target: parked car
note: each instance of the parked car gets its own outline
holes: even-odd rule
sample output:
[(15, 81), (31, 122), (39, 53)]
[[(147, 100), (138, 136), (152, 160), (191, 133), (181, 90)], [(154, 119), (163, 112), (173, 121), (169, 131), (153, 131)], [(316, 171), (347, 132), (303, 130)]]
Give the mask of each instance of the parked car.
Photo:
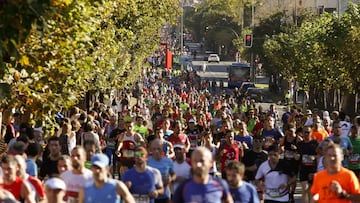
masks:
[(242, 82), (240, 88), (239, 87), (240, 94), (244, 95), (248, 88), (255, 88), (255, 83), (253, 82)]
[(265, 90), (264, 88), (249, 87), (249, 89), (248, 87), (245, 93), (245, 97), (246, 97), (250, 99), (254, 99), (256, 103), (257, 102), (262, 102), (264, 100)]
[(215, 62), (219, 63), (220, 61), (220, 57), (216, 54), (210, 54), (208, 58), (208, 62)]

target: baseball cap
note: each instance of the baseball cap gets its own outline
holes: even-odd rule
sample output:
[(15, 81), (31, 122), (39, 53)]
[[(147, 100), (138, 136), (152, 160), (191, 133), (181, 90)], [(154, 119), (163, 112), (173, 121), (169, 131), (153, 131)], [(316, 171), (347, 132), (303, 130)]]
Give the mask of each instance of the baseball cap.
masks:
[(306, 110), (306, 115), (312, 115), (312, 111), (310, 110)]
[(91, 160), (91, 165), (93, 165), (97, 166), (101, 168), (104, 168), (108, 166), (109, 164), (109, 159), (107, 155), (98, 153), (98, 154), (93, 155), (93, 156)]
[(51, 178), (47, 180), (46, 179), (45, 186), (51, 189), (57, 189), (66, 190), (66, 186), (65, 182), (61, 179), (56, 177), (52, 177), (54, 178)]
[(195, 120), (194, 119), (190, 119), (189, 122), (190, 123), (195, 123)]

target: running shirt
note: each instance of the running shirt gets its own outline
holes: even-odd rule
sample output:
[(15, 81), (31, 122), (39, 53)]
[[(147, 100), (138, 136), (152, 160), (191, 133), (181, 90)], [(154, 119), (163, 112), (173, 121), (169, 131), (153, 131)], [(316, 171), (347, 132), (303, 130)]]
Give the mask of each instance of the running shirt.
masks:
[(108, 179), (108, 180), (101, 189), (96, 187), (95, 188), (95, 184), (91, 184), (87, 186), (85, 186), (84, 191), (85, 195), (84, 196), (84, 203), (96, 203), (94, 202), (101, 203), (120, 203), (120, 197), (117, 193), (117, 180), (112, 179)]
[[(190, 176), (191, 166), (185, 161), (182, 162), (184, 163), (179, 164), (176, 160), (172, 163), (174, 163), (174, 171), (177, 177), (182, 177), (186, 180), (190, 178)], [(173, 191), (176, 191), (177, 187), (181, 184), (178, 182), (174, 182), (173, 185)]]
[(316, 172), (317, 168), (317, 164), (316, 157), (317, 153), (316, 150), (319, 144), (317, 140), (312, 140), (308, 142), (305, 142), (303, 141), (299, 143), (299, 151), (301, 155), (301, 161), (300, 170), (303, 171)]
[(169, 137), (168, 141), (170, 141), (173, 145), (178, 144), (186, 145), (186, 139), (188, 138), (186, 134), (182, 134), (176, 135), (173, 134), (173, 135)]
[[(252, 150), (245, 152), (244, 156), (242, 159), (243, 164), (244, 162), (245, 167), (250, 167), (254, 165), (255, 164), (259, 169), (260, 164), (267, 160), (268, 158), (268, 156), (266, 152), (264, 151), (259, 152), (255, 152)], [(244, 180), (248, 181), (252, 181), (255, 180), (255, 176), (257, 171), (253, 171), (245, 170), (245, 173)]]
[(132, 168), (125, 171), (123, 177), (122, 175), (122, 180), (124, 183), (129, 182), (127, 181), (131, 182), (131, 186), (129, 190), (134, 197), (137, 203), (138, 202), (143, 202), (154, 203), (154, 198), (151, 198), (147, 195), (152, 192), (156, 189), (156, 184), (155, 175), (152, 171), (152, 170), (147, 169), (143, 172), (137, 172), (135, 168)]
[(242, 184), (240, 187), (236, 188), (230, 188), (230, 192), (234, 201), (234, 203), (260, 203), (260, 202), (257, 191), (253, 185), (247, 182), (243, 181), (242, 180)]
[(235, 134), (234, 140), (235, 140), (241, 143), (243, 142), (246, 143), (250, 150), (251, 148), (252, 150), (253, 144), (253, 137), (249, 135), (242, 136), (236, 135)]
[(237, 144), (227, 145), (229, 144), (224, 144), (222, 148), (220, 149), (223, 153), (221, 157), (220, 164), (221, 162), (221, 172), (224, 173), (225, 173), (226, 169), (226, 164), (231, 160), (239, 160), (240, 154), (239, 146)]
[[(341, 136), (339, 137), (335, 136), (331, 136), (327, 139), (330, 139), (334, 141), (336, 143), (338, 143), (343, 150), (352, 150), (353, 148), (353, 147), (349, 138), (350, 137), (345, 136)], [(344, 155), (344, 160), (343, 158), (342, 165), (345, 167), (347, 167), (348, 163), (348, 157)], [(341, 140), (338, 140), (339, 139)]]
[[(174, 170), (174, 164), (172, 160), (170, 158), (164, 157), (160, 160), (156, 160), (151, 157), (147, 160), (147, 165), (154, 168), (158, 169), (160, 171), (163, 181), (167, 175), (168, 176), (169, 176), (175, 173)], [(157, 198), (155, 199), (161, 199), (170, 198), (170, 189), (169, 185), (164, 184), (165, 193)]]
[[(294, 161), (295, 159), (295, 155), (297, 154), (298, 150), (298, 139), (297, 135), (291, 142), (289, 140), (288, 142), (287, 135), (284, 139), (284, 158), (285, 160)], [(292, 149), (292, 146), (295, 146), (296, 148), (297, 149)]]
[(283, 137), (283, 136), (277, 128), (274, 128), (270, 130), (263, 129), (261, 133), (261, 135), (264, 139), (265, 137), (265, 143), (263, 148), (266, 150), (270, 145), (274, 144), (275, 143), (271, 140), (274, 139), (276, 143), (280, 140), (279, 139)]
[(125, 134), (122, 141), (123, 146), (121, 148), (121, 155), (119, 159), (122, 160), (134, 160), (135, 156), (134, 157), (135, 153), (136, 143), (134, 134), (133, 134), (130, 136), (128, 136)]
[(275, 169), (271, 169), (270, 165), (268, 161), (263, 162), (260, 166), (255, 177), (256, 180), (260, 180), (260, 179), (264, 178), (265, 186), (265, 200), (270, 200), (282, 202), (288, 202), (289, 200), (289, 193), (288, 188), (281, 189), (280, 186), (283, 184), (287, 184), (288, 182), (288, 176), (292, 176), (294, 175), (288, 165), (285, 161), (280, 159)]
[(22, 178), (18, 177), (16, 177), (15, 181), (10, 185), (4, 183), (2, 184), (1, 185), (3, 189), (7, 190), (13, 194), (16, 200), (20, 200), (22, 199), (21, 194), (21, 188), (24, 183), (24, 180)]
[(79, 191), (87, 185), (91, 183), (93, 179), (93, 175), (92, 171), (88, 169), (84, 169), (83, 174), (74, 174), (72, 170), (68, 170), (62, 173), (60, 176), (64, 181), (66, 185), (66, 195), (65, 197), (69, 203), (73, 202), (77, 202), (78, 196)]
[(319, 198), (318, 203), (329, 203), (327, 202), (336, 203), (351, 203), (352, 201), (348, 199), (341, 198), (334, 192), (329, 187), (332, 181), (336, 181), (339, 182), (343, 190), (350, 194), (360, 194), (360, 189), (359, 182), (356, 176), (353, 172), (348, 169), (342, 167), (340, 171), (336, 174), (328, 174), (327, 170), (324, 170), (315, 174), (313, 183), (311, 189), (311, 194), (319, 194)]
[(188, 129), (187, 128), (186, 133), (189, 139), (190, 143), (190, 150), (195, 150), (197, 148), (199, 141), (199, 137), (200, 131), (196, 128), (192, 129), (194, 130)]
[(204, 184), (195, 183), (193, 179), (189, 180), (178, 187), (171, 201), (173, 203), (189, 203), (193, 202), (210, 203), (220, 203), (231, 195), (228, 185), (224, 180), (220, 179), (214, 178), (210, 176), (208, 182)]
[(348, 168), (351, 169), (355, 170), (360, 169), (360, 137), (358, 136), (354, 138), (352, 137), (350, 137), (350, 141), (351, 141), (353, 147), (353, 151), (351, 155), (349, 156), (348, 163)]

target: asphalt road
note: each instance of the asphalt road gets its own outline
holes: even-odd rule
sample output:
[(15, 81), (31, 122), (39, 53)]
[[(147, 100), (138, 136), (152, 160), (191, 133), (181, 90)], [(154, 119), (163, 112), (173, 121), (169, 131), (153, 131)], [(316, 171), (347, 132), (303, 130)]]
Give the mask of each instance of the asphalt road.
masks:
[[(228, 79), (227, 67), (233, 63), (233, 62), (226, 61), (222, 61), (219, 63), (210, 63), (203, 61), (194, 61), (192, 62), (194, 70), (197, 70), (197, 74), (204, 80), (207, 80), (212, 82), (216, 82), (217, 86), (215, 90), (216, 94), (224, 91), (229, 94), (232, 94), (232, 89), (227, 88), (227, 77)], [(270, 105), (273, 104), (275, 105), (275, 108), (281, 119), (281, 115), (285, 112), (285, 106), (275, 104), (275, 103), (271, 101), (266, 101), (268, 102), (260, 103), (256, 103), (256, 107), (261, 106), (265, 111), (268, 110)], [(301, 190), (300, 183), (298, 183), (297, 186), (295, 196), (295, 203), (301, 203)], [(256, 77), (256, 83), (265, 84), (269, 83), (268, 82), (268, 78), (264, 77), (260, 76), (262, 77)], [(202, 67), (204, 63), (207, 65), (206, 70), (205, 72), (202, 71)], [(224, 85), (221, 89), (220, 85), (220, 81), (224, 81)], [(281, 123), (277, 123), (278, 126), (281, 126)]]

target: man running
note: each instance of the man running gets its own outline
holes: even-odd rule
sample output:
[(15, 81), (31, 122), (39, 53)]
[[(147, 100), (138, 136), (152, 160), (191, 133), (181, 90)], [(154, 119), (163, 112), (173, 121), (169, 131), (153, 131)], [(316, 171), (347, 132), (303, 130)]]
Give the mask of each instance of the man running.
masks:
[(222, 202), (229, 203), (233, 202), (229, 189), (228, 184), (224, 180), (220, 179), (213, 178), (209, 173), (210, 169), (213, 165), (212, 154), (207, 148), (203, 147), (198, 147), (192, 154), (191, 158), (192, 172), (192, 178), (179, 186), (175, 192), (172, 201), (172, 203), (208, 202), (213, 202), (218, 203)]
[(72, 170), (68, 170), (64, 172), (60, 175), (62, 179), (63, 179), (66, 185), (66, 194), (65, 199), (67, 199), (68, 203), (77, 203), (78, 199), (79, 192), (83, 187), (84, 189), (85, 185), (92, 181), (93, 177), (92, 171), (86, 168), (85, 167), (86, 156), (84, 148), (80, 146), (76, 146), (71, 152), (71, 160)]
[(248, 203), (260, 203), (260, 202), (257, 191), (253, 185), (247, 182), (243, 181), (244, 174), (245, 170), (245, 167), (243, 163), (233, 160), (228, 163), (226, 167), (226, 171), (227, 175), (226, 175), (228, 183), (230, 187), (230, 191), (233, 198), (235, 202)]
[(79, 203), (95, 203), (93, 202), (120, 203), (120, 198), (126, 203), (136, 203), (133, 197), (123, 182), (114, 179), (108, 178), (109, 170), (109, 159), (107, 155), (103, 154), (95, 154), (92, 158), (91, 162), (92, 166), (91, 168), (93, 173), (93, 178), (94, 182), (83, 189), (79, 191)]
[(335, 144), (331, 144), (326, 148), (324, 156), (325, 169), (315, 174), (313, 184), (311, 189), (312, 197), (312, 202), (323, 203), (332, 202), (347, 203), (351, 203), (355, 199), (359, 200), (360, 189), (359, 182), (355, 174), (351, 170), (347, 169), (342, 166), (342, 161), (344, 157), (343, 150), (339, 145)]

